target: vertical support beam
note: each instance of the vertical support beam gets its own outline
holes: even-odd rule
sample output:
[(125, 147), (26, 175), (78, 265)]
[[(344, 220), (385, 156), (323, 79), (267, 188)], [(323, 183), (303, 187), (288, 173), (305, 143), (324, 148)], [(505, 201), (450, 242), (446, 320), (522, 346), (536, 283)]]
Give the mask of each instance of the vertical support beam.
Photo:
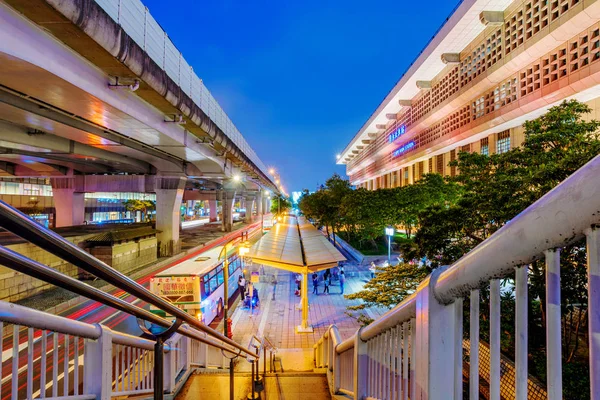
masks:
[(527, 400), (528, 366), (528, 323), (527, 319), (528, 311), (528, 266), (515, 267), (516, 275), (515, 283), (516, 289), (516, 310), (515, 315), (516, 321), (515, 325), (516, 345), (515, 354), (516, 374), (516, 400)]
[(563, 398), (562, 391), (562, 362), (561, 321), (561, 299), (560, 276), (560, 249), (545, 250), (546, 274), (546, 329), (547, 351), (547, 378), (548, 400), (560, 400)]
[(588, 284), (588, 312), (589, 346), (590, 378), (590, 400), (600, 400), (600, 231), (596, 225), (586, 233), (587, 239)]
[(222, 231), (227, 232), (231, 232), (233, 227), (233, 209), (235, 201), (236, 191), (234, 190), (222, 190)]
[(76, 192), (74, 177), (54, 178), (50, 180), (53, 191), (53, 195), (55, 211), (55, 227), (63, 227), (83, 225), (85, 214), (85, 204), (84, 193)]
[(463, 305), (464, 301), (462, 297), (455, 300), (455, 319), (454, 326), (455, 330), (454, 341), (454, 350), (455, 352), (454, 357), (455, 361), (454, 376), (454, 400), (463, 400), (463, 370), (462, 366), (463, 360), (463, 339), (464, 335), (463, 328)]
[(417, 333), (416, 342), (417, 352), (416, 357), (419, 361), (416, 366), (416, 379), (417, 389), (416, 398), (431, 399), (440, 399), (447, 398), (449, 391), (453, 393), (454, 383), (454, 371), (456, 367), (462, 369), (462, 359), (459, 365), (455, 362), (455, 352), (453, 346), (447, 344), (454, 344), (457, 331), (456, 326), (456, 302), (448, 305), (443, 305), (438, 302), (434, 295), (435, 282), (439, 276), (446, 268), (438, 268), (425, 280), (419, 286), (416, 297), (416, 321)]
[(367, 381), (368, 361), (369, 357), (367, 343), (361, 340), (362, 326), (355, 335), (354, 340), (353, 381), (353, 391), (355, 400), (361, 400), (367, 397), (368, 394), (367, 389)]
[(498, 279), (494, 279), (490, 281), (490, 381), (490, 400), (500, 400), (500, 315), (500, 283)]
[(219, 219), (218, 218), (217, 201), (216, 199), (214, 200), (210, 200), (208, 201), (209, 209), (209, 222), (215, 222)]
[(301, 325), (296, 327), (296, 333), (309, 333), (313, 332), (313, 328), (309, 325), (308, 321), (309, 315), (308, 292), (308, 269), (307, 266), (302, 274), (301, 291), (301, 306), (302, 318)]
[(257, 217), (259, 217), (259, 218), (264, 214), (263, 207), (265, 200), (265, 193), (263, 190), (259, 190), (258, 195), (257, 193), (256, 201)]
[(480, 294), (479, 290), (472, 290), (470, 297), (470, 342), (469, 365), (470, 370), (469, 375), (469, 387), (470, 399), (479, 399), (479, 351), (480, 333), (479, 329), (480, 307)]
[(168, 256), (173, 255), (179, 252), (179, 233), (181, 218), (181, 206), (185, 187), (186, 179), (181, 177), (161, 177), (156, 177), (155, 187), (156, 197), (156, 228), (159, 232), (157, 236), (160, 256)]
[(255, 196), (246, 196), (245, 199), (245, 222), (250, 224), (253, 220), (253, 212), (255, 200)]
[(112, 389), (112, 333), (110, 329), (98, 324), (97, 327), (100, 331), (100, 336), (97, 340), (85, 339), (84, 350), (84, 372), (83, 393), (95, 395), (97, 400), (110, 400)]

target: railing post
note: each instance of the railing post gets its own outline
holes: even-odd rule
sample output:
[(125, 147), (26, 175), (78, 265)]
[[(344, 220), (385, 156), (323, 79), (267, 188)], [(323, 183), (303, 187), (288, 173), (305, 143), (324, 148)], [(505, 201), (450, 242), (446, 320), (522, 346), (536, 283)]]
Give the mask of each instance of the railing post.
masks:
[(546, 314), (547, 318), (546, 327), (547, 355), (547, 378), (548, 400), (558, 400), (562, 399), (562, 352), (561, 329), (561, 300), (560, 277), (560, 249), (550, 249), (545, 251), (546, 271)]
[(354, 338), (354, 346), (353, 353), (354, 351), (353, 370), (353, 391), (355, 400), (360, 400), (367, 397), (367, 372), (369, 355), (367, 349), (367, 342), (364, 342), (361, 338), (361, 333), (364, 327), (361, 327), (355, 335)]
[(600, 400), (600, 230), (595, 226), (586, 233), (587, 239), (588, 286), (588, 318), (589, 340), (590, 388), (590, 400)]
[(176, 362), (176, 352), (179, 352), (179, 356), (183, 356), (180, 350), (176, 344), (177, 340), (181, 337), (177, 334), (166, 343), (169, 348), (168, 352), (164, 354), (164, 366), (163, 375), (164, 389), (167, 393), (171, 393), (175, 386), (176, 371), (177, 367)]
[(434, 294), (436, 280), (446, 267), (437, 269), (419, 285), (416, 298), (416, 359), (410, 362), (416, 361), (416, 399), (442, 400), (448, 398), (448, 394), (454, 392), (454, 368), (462, 368), (462, 360), (455, 360), (457, 353), (454, 348), (458, 331), (456, 324), (456, 307), (461, 306), (457, 301), (446, 306), (439, 303)]
[(100, 331), (100, 336), (97, 340), (86, 339), (84, 347), (84, 372), (83, 393), (95, 395), (97, 400), (110, 400), (112, 392), (112, 331), (107, 327), (98, 324), (97, 326)]

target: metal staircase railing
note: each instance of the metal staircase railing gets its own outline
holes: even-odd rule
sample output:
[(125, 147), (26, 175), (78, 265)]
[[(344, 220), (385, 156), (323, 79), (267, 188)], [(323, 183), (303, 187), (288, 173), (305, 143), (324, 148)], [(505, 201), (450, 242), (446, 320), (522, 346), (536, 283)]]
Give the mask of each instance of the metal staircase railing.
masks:
[[(590, 391), (592, 400), (600, 399), (600, 157), (599, 155), (521, 213), (490, 237), (451, 266), (438, 269), (420, 284), (417, 291), (383, 316), (340, 343), (337, 328), (331, 326), (315, 347), (315, 366), (325, 366), (333, 376), (333, 391), (349, 395), (356, 399), (370, 398), (381, 399), (388, 398), (444, 400), (451, 399), (460, 400), (463, 396), (463, 301), (470, 301), (470, 340), (479, 343), (480, 290), (490, 288), (490, 354), (489, 371), (490, 399), (499, 400), (501, 396), (523, 400), (528, 399), (528, 308), (528, 283), (527, 264), (542, 257), (546, 263), (547, 391), (549, 400), (562, 399), (561, 345), (560, 248), (585, 237), (587, 242)], [(515, 332), (516, 342), (514, 379), (509, 385), (501, 371), (500, 334), (500, 278), (515, 277)], [(469, 387), (470, 399), (479, 398), (479, 346), (471, 346), (469, 357), (470, 378)]]
[[(153, 393), (155, 399), (162, 399), (164, 393), (172, 393), (179, 388), (194, 367), (214, 365), (225, 368), (226, 354), (237, 356), (244, 353), (249, 359), (258, 359), (259, 355), (200, 322), (192, 316), (155, 295), (139, 284), (100, 261), (57, 234), (37, 224), (19, 211), (0, 201), (0, 226), (47, 251), (71, 263), (122, 290), (173, 315), (176, 321), (169, 321), (119, 298), (104, 292), (0, 245), (0, 264), (96, 301), (137, 318), (139, 326), (150, 340), (115, 332), (101, 325), (91, 325), (0, 301), (0, 339), (6, 322), (13, 325), (11, 355), (11, 376), (4, 375), (0, 385), (0, 391), (10, 383), (12, 399), (44, 397), (49, 393), (54, 397), (69, 399), (107, 398), (119, 396)], [(27, 339), (21, 340), (21, 327), (26, 327)]]

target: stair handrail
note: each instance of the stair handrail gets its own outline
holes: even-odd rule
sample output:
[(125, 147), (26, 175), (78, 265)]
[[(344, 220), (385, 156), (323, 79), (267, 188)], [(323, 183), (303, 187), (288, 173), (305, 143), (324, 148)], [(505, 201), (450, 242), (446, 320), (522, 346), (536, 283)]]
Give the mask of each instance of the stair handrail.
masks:
[(0, 199), (0, 226), (60, 258), (92, 274), (118, 288), (137, 297), (142, 300), (155, 306), (185, 323), (239, 350), (252, 358), (258, 358), (258, 354), (252, 352), (252, 351), (204, 324), (199, 320), (153, 293), (132, 279), (114, 269), (56, 233), (40, 225), (23, 213)]

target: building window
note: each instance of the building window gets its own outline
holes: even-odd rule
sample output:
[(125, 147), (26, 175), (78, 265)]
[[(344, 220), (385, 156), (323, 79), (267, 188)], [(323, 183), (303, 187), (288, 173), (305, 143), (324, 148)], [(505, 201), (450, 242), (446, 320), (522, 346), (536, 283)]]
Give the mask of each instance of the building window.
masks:
[(471, 145), (469, 144), (462, 146), (460, 151), (463, 152), (465, 152), (470, 153), (471, 149)]
[(473, 115), (473, 119), (476, 119), (483, 116), (485, 113), (485, 102), (484, 97), (481, 97), (472, 103)]
[(429, 173), (433, 173), (433, 157), (429, 159), (428, 165), (428, 169)]
[(442, 175), (444, 175), (444, 158), (443, 154), (436, 156), (436, 172)]
[[(450, 160), (451, 162), (456, 160), (456, 150), (451, 150), (450, 155)], [(456, 166), (451, 166), (450, 174), (452, 177), (456, 176)]]
[(405, 167), (404, 172), (404, 185), (408, 185), (409, 183), (409, 168), (407, 167)]
[(418, 163), (418, 178), (419, 180), (422, 179), (424, 172), (424, 162), (422, 161)]
[(480, 140), (480, 154), (488, 156), (489, 154), (489, 141), (487, 137)]
[(496, 144), (497, 153), (500, 154), (505, 153), (509, 151), (511, 147), (510, 138), (510, 132), (511, 131), (507, 130), (498, 134), (497, 145)]

